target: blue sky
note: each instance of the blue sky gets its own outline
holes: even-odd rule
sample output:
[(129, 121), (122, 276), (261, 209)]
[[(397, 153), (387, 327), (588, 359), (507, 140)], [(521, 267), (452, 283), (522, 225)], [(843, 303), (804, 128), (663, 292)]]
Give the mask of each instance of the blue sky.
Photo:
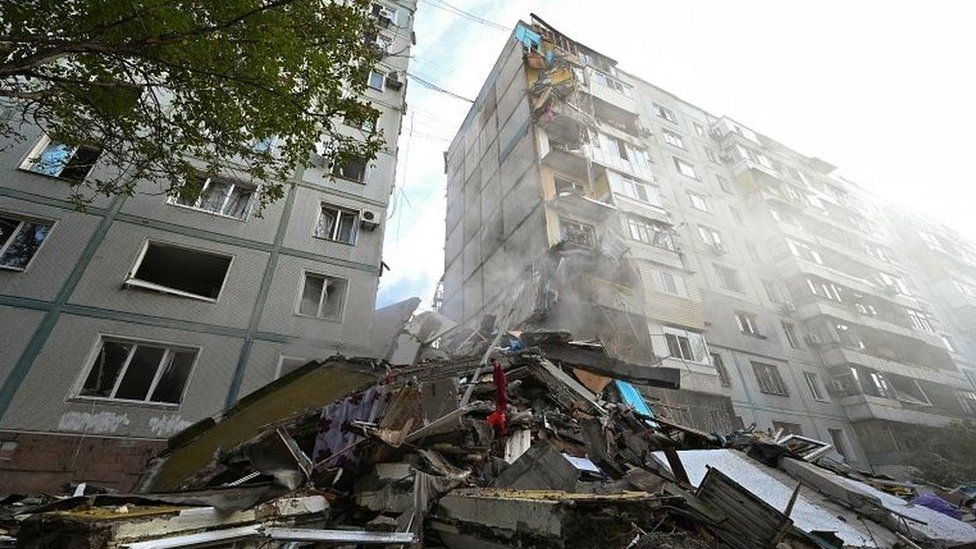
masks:
[[(508, 27), (534, 13), (572, 37), (619, 60), (620, 67), (718, 115), (729, 116), (810, 156), (818, 156), (841, 167), (841, 173), (869, 190), (943, 220), (976, 239), (976, 179), (968, 160), (972, 158), (976, 123), (976, 76), (971, 67), (976, 38), (970, 27), (976, 13), (976, 3), (940, 1), (922, 3), (825, 0), (815, 2), (684, 0), (680, 2), (591, 0), (448, 0), (451, 4)], [(419, 295), (427, 306), (443, 269), (444, 193), (443, 153), (471, 105), (410, 81), (395, 190), (387, 223), (384, 259), (392, 269), (382, 277), (377, 306)], [(409, 71), (460, 95), (474, 99), (510, 33), (454, 15), (437, 0), (420, 0), (415, 27), (417, 38)]]

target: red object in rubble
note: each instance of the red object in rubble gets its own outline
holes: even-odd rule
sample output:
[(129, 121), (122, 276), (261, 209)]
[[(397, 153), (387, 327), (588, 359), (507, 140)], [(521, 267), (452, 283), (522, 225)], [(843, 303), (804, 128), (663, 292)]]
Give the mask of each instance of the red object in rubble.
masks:
[(499, 437), (503, 437), (506, 432), (507, 395), (506, 386), (506, 377), (502, 366), (496, 359), (492, 358), (491, 361), (493, 368), (493, 380), (495, 387), (495, 410), (488, 416), (487, 421)]

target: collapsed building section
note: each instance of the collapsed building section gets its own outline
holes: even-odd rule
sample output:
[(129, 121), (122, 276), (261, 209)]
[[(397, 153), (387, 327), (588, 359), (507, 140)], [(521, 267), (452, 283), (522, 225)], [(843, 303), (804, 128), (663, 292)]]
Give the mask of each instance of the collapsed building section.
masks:
[(569, 331), (576, 340), (597, 342), (610, 357), (646, 368), (676, 368), (681, 381), (673, 387), (641, 387), (642, 392), (662, 402), (661, 413), (672, 413), (686, 424), (708, 431), (726, 432), (738, 426), (729, 396), (710, 360), (705, 341), (702, 303), (693, 285), (684, 283), (688, 272), (673, 230), (671, 216), (663, 209), (641, 137), (643, 133), (631, 87), (615, 77), (615, 61), (563, 36), (536, 17), (531, 24), (520, 23), (447, 156), (448, 190), (447, 265), (443, 281), (442, 314), (468, 325), (477, 325), (486, 314), (493, 316), (499, 329), (513, 329), (517, 325), (539, 329)]

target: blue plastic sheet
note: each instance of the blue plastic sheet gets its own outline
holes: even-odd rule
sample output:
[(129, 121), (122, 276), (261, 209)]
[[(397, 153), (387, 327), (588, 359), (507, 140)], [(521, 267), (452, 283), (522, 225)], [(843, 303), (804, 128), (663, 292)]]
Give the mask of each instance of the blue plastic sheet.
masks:
[[(649, 417), (654, 417), (654, 413), (650, 407), (634, 386), (628, 382), (621, 380), (615, 380), (616, 386), (623, 400), (638, 412)], [(649, 427), (658, 427), (657, 423), (650, 420), (645, 420)]]

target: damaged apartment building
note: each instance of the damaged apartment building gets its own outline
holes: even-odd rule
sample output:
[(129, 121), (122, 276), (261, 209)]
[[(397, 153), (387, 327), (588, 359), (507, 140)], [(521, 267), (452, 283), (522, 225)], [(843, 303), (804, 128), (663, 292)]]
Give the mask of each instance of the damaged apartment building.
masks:
[(829, 440), (849, 462), (881, 468), (897, 465), (926, 429), (976, 415), (972, 353), (972, 327), (966, 328), (952, 318), (974, 318), (972, 271), (959, 279), (968, 309), (943, 285), (949, 308), (939, 306), (909, 260), (911, 253), (883, 214), (884, 204), (836, 174), (834, 165), (806, 156), (731, 119), (712, 114), (617, 68), (615, 60), (574, 41), (536, 17), (517, 25), (446, 155), (447, 195), (445, 270), (436, 299), (441, 314), (472, 326), (490, 319), (503, 328), (511, 319), (531, 317), (540, 328), (567, 330), (579, 341), (598, 341), (614, 356), (649, 369), (662, 367), (680, 368), (680, 390), (644, 387), (661, 412), (706, 431), (724, 432), (737, 423)]
[(387, 204), (392, 191), (416, 1), (387, 0), (373, 4), (378, 62), (368, 77), (366, 96), (380, 113), (377, 124), (388, 142), (372, 162), (353, 158), (331, 167), (315, 156), (285, 182), (286, 196), (257, 214), (255, 184), (241, 166), (228, 165), (225, 173), (205, 180), (200, 198), (191, 201), (161, 196), (154, 182), (138, 182), (135, 196), (99, 197), (82, 212), (70, 200), (73, 183), (102, 171), (97, 148), (70, 149), (36, 133), (0, 149), (0, 364), (0, 484), (5, 492), (50, 490), (69, 480), (84, 479), (126, 491), (146, 462), (176, 432), (235, 403), (240, 398), (316, 357), (365, 353), (378, 283)]

